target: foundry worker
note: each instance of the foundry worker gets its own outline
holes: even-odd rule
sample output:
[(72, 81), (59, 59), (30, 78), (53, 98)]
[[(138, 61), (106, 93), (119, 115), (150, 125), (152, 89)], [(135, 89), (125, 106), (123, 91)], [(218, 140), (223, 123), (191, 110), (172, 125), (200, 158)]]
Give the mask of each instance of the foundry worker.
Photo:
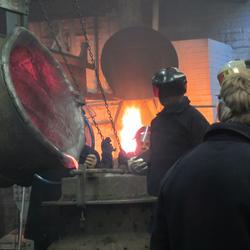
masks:
[(30, 201), (25, 229), (24, 238), (30, 239), (34, 241), (34, 250), (46, 250), (52, 242), (64, 236), (66, 232), (68, 221), (75, 216), (79, 216), (80, 210), (72, 206), (68, 206), (61, 208), (57, 206), (46, 206), (42, 205), (43, 202), (48, 201), (55, 201), (60, 199), (61, 193), (61, 182), (62, 178), (69, 177), (71, 170), (66, 168), (60, 167), (54, 167), (54, 168), (35, 175), (33, 179), (31, 193), (30, 197)]
[[(41, 204), (45, 201), (55, 201), (61, 198), (61, 179), (72, 176), (71, 172), (74, 167), (75, 161), (67, 163), (68, 167), (55, 167), (42, 172), (34, 176), (31, 191), (30, 202), (25, 230), (25, 238), (32, 239), (34, 242), (34, 250), (46, 250), (52, 242), (62, 237), (66, 234), (67, 224), (76, 217), (80, 217), (81, 210), (79, 208), (72, 206), (67, 206), (62, 208), (57, 206), (45, 206)], [(98, 157), (94, 151), (89, 147), (85, 145), (85, 149), (81, 153), (79, 164), (85, 164), (85, 168), (89, 168), (91, 169), (95, 167), (98, 161)], [(70, 162), (73, 159), (69, 158)]]
[(163, 105), (163, 109), (152, 121), (151, 125), (150, 152), (151, 154), (148, 172), (148, 192), (152, 195), (158, 195), (161, 181), (167, 171), (175, 162), (178, 159), (201, 142), (205, 133), (209, 126), (208, 122), (201, 113), (192, 106), (190, 104), (188, 97), (184, 96), (187, 88), (187, 83), (186, 76), (176, 68), (170, 67), (162, 70), (153, 75), (152, 80), (154, 95), (159, 98), (160, 103)]
[(110, 137), (107, 137), (103, 139), (101, 143), (101, 149), (102, 151), (100, 164), (97, 165), (98, 168), (113, 168), (113, 156), (112, 154), (116, 149), (113, 147), (112, 142)]
[[(68, 168), (60, 166), (52, 168), (35, 175), (33, 179), (30, 202), (25, 230), (25, 238), (32, 239), (35, 244), (35, 250), (46, 250), (51, 243), (66, 235), (67, 226), (74, 218), (78, 220), (80, 219), (81, 208), (73, 206), (66, 206), (62, 208), (55, 206), (45, 206), (41, 204), (45, 201), (57, 201), (61, 196), (61, 179), (67, 177), (72, 177), (71, 171), (78, 165), (70, 156), (65, 164)], [(99, 154), (92, 148), (86, 145), (84, 147), (79, 158), (79, 164), (88, 169), (92, 169), (98, 167), (106, 167), (112, 165), (110, 153), (112, 154), (111, 150), (112, 146), (110, 139), (106, 138), (102, 141), (102, 157), (105, 158), (100, 160)]]
[(223, 67), (218, 76), (221, 87), (219, 99), (218, 117), (221, 122), (213, 125), (204, 137), (204, 142), (177, 162), (170, 170), (164, 178), (161, 188), (156, 216), (151, 239), (151, 250), (182, 250), (193, 249), (220, 250), (224, 249), (231, 250), (250, 250), (250, 183), (249, 179), (250, 171), (250, 61), (235, 60), (230, 62)]

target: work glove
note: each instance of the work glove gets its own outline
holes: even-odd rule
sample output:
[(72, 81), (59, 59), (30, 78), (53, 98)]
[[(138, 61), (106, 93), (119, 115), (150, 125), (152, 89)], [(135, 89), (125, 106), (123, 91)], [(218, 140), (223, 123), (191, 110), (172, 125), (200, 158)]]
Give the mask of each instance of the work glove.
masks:
[(90, 169), (95, 168), (95, 167), (97, 163), (97, 157), (93, 154), (88, 154), (84, 163), (85, 168), (86, 168)]
[(144, 161), (144, 159), (135, 157), (131, 157), (133, 158), (128, 159), (128, 166), (129, 172), (137, 175), (146, 175), (148, 169), (148, 165), (147, 162)]

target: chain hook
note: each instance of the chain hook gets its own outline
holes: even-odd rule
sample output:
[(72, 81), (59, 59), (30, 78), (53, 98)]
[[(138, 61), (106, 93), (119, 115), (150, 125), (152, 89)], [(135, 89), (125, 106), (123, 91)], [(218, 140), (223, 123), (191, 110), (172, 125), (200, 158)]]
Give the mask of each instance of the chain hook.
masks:
[[(91, 63), (94, 67), (95, 75), (97, 83), (99, 89), (108, 115), (112, 128), (115, 137), (119, 148), (120, 150), (122, 149), (120, 141), (115, 125), (107, 100), (104, 89), (103, 90), (102, 84), (100, 80), (98, 71), (95, 58), (89, 43), (89, 41), (86, 29), (86, 22), (84, 22), (84, 18), (81, 11), (80, 7), (79, 0), (72, 0), (74, 1), (74, 5), (79, 17), (80, 24), (82, 33), (84, 37), (88, 52), (90, 57)], [(96, 123), (93, 120), (94, 124)]]

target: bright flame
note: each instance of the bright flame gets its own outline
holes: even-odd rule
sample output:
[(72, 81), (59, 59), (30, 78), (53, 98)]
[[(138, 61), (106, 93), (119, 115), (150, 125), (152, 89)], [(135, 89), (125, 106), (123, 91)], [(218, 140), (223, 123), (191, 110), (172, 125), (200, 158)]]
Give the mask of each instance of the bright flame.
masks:
[(133, 107), (129, 107), (127, 108), (126, 108), (125, 112), (122, 118), (122, 128), (120, 132), (121, 145), (123, 150), (127, 153), (130, 152), (134, 152), (136, 149), (136, 141), (134, 138), (137, 131), (137, 130), (143, 126), (142, 124), (140, 111), (139, 108)]

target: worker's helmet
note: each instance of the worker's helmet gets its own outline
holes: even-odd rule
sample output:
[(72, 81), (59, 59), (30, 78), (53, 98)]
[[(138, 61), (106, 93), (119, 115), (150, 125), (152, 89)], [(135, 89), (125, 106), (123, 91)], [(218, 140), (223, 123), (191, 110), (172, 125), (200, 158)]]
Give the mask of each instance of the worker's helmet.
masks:
[(176, 68), (174, 67), (171, 67), (163, 69), (153, 75), (152, 80), (154, 95), (159, 98), (159, 92), (162, 92), (165, 97), (175, 96), (184, 94), (186, 91), (186, 82), (187, 84), (186, 76)]
[(220, 85), (224, 82), (227, 77), (232, 75), (234, 74), (238, 74), (244, 71), (245, 72), (249, 71), (248, 72), (250, 75), (250, 60), (243, 60), (235, 59), (237, 60), (232, 60), (225, 64), (219, 71), (217, 75), (218, 80), (220, 84)]

